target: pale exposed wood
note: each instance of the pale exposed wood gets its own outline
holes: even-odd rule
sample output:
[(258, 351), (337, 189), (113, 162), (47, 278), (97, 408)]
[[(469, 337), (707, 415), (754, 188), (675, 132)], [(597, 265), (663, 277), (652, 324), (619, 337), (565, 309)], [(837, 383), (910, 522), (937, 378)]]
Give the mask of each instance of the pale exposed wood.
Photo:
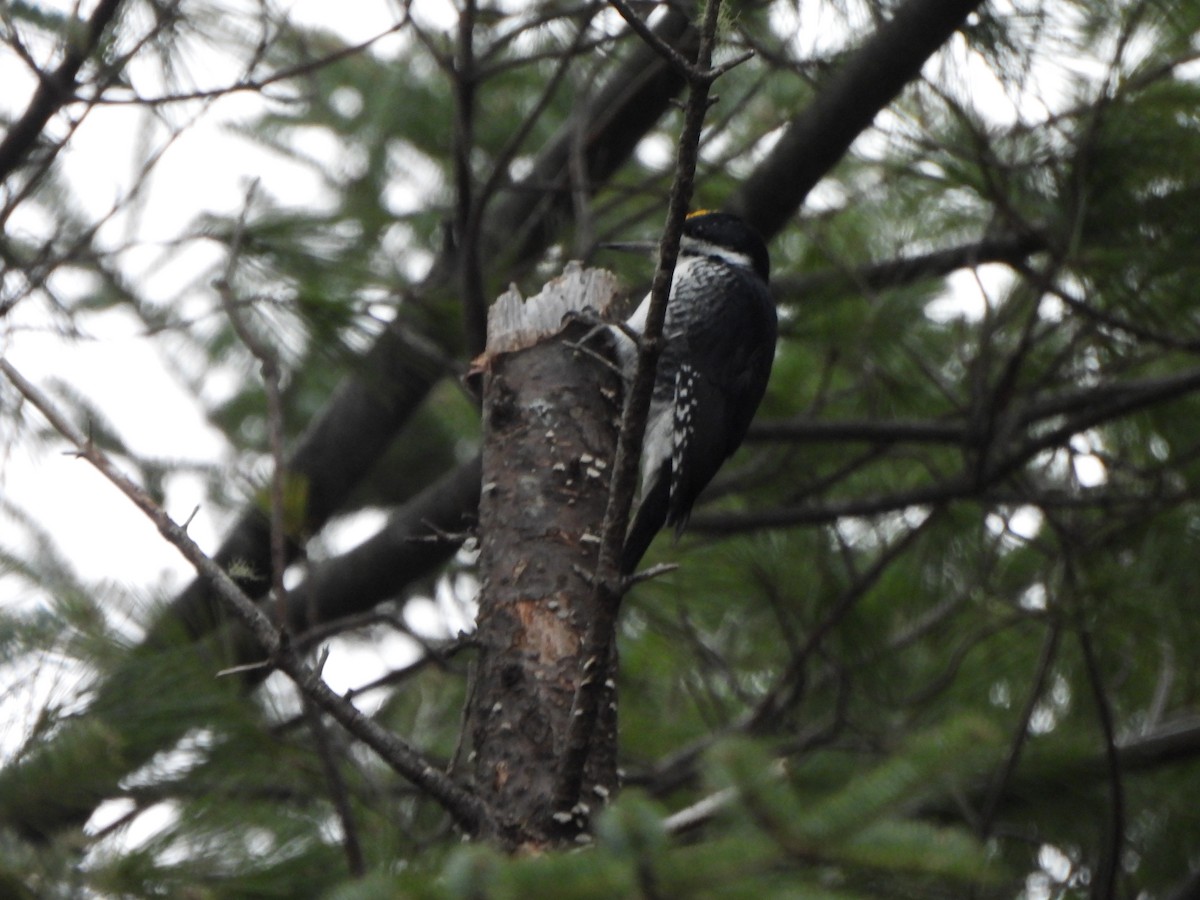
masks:
[(501, 295), (489, 309), (487, 331), (487, 353), (491, 355), (525, 349), (562, 330), (565, 316), (572, 313), (583, 313), (589, 310), (595, 315), (603, 317), (619, 293), (617, 279), (612, 273), (602, 269), (584, 269), (578, 261), (570, 261), (565, 267), (562, 275), (547, 283), (537, 295), (524, 300), (514, 285)]

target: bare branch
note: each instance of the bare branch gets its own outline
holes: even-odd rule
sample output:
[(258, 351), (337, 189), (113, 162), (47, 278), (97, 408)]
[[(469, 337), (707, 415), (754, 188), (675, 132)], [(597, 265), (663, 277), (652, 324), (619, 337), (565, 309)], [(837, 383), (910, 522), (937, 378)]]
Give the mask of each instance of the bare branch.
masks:
[(9, 128), (0, 146), (0, 182), (4, 181), (23, 161), (34, 146), (50, 118), (63, 106), (73, 100), (80, 69), (99, 44), (103, 34), (118, 12), (123, 0), (100, 0), (81, 33), (68, 32), (77, 39), (69, 40), (61, 62), (54, 71), (44, 74), (25, 112)]
[(252, 632), (272, 662), (294, 682), (303, 694), (376, 752), (392, 768), (443, 806), (466, 832), (473, 833), (485, 814), (484, 805), (474, 793), (450, 779), (426, 760), (423, 755), (332, 691), (314, 670), (302, 661), (284, 641), (281, 633), (223, 569), (210, 559), (177, 523), (140, 487), (129, 479), (58, 411), (54, 404), (5, 359), (0, 359), (0, 369), (19, 392), (41, 412), (54, 429), (74, 446), (78, 455), (88, 461), (154, 523), (162, 536), (210, 582), (222, 601)]
[(390, 27), (358, 43), (344, 47), (319, 57), (281, 69), (263, 77), (255, 79), (245, 77), (235, 82), (219, 87), (152, 96), (112, 97), (88, 98), (88, 102), (98, 105), (133, 105), (150, 108), (194, 101), (216, 99), (233, 94), (247, 92), (261, 92), (266, 88), (276, 84), (309, 75), (369, 49), (381, 40), (406, 28), (411, 22), (406, 15)]
[(1012, 742), (1003, 766), (994, 780), (981, 815), (979, 832), (983, 840), (990, 836), (1000, 800), (1010, 784), (1025, 743), (1029, 735), (1029, 725), (1037, 706), (1043, 695), (1050, 668), (1056, 659), (1061, 635), (1061, 627), (1059, 621), (1050, 621), (1048, 630), (1026, 702), (1013, 735)]
[(696, 70), (692, 62), (666, 41), (659, 37), (633, 10), (624, 0), (608, 0), (609, 4), (616, 10), (642, 41), (686, 78), (691, 78)]

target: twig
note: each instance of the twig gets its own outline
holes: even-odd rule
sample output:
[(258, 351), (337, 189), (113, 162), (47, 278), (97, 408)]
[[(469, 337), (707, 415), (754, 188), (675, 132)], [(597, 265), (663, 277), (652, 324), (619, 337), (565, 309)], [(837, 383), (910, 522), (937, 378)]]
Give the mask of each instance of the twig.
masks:
[(394, 770), (439, 803), (467, 833), (474, 833), (491, 812), (477, 795), (435, 768), (418, 750), (371, 719), (331, 690), (312, 668), (302, 661), (286, 644), (268, 616), (234, 582), (146, 492), (123, 473), (58, 410), (54, 403), (5, 359), (0, 359), (0, 370), (15, 387), (77, 451), (154, 523), (161, 535), (180, 552), (211, 585), (216, 594), (255, 637), (275, 665), (297, 684), (303, 693), (377, 753)]
[(934, 509), (924, 520), (882, 551), (875, 563), (844, 591), (831, 611), (809, 634), (804, 644), (794, 652), (788, 666), (777, 682), (758, 704), (746, 722), (746, 732), (753, 734), (765, 730), (795, 703), (803, 686), (808, 659), (834, 627), (844, 619), (859, 601), (879, 580), (892, 564), (913, 546), (918, 538), (939, 516), (939, 509)]
[(197, 503), (187, 518), (180, 526), (186, 531), (190, 526), (192, 522), (201, 509), (201, 505)]
[(674, 571), (679, 568), (678, 564), (672, 563), (663, 563), (650, 566), (642, 570), (627, 576), (623, 585), (627, 589), (639, 584), (652, 580)]
[(1104, 754), (1110, 797), (1109, 819), (1093, 885), (1091, 895), (1096, 900), (1108, 900), (1116, 895), (1116, 884), (1125, 836), (1125, 807), (1121, 765), (1111, 707), (1103, 683), (1103, 679), (1087, 626), (1080, 620), (1076, 633), (1080, 646), (1089, 683), (1092, 689), (1104, 745)]
[(273, 668), (271, 661), (266, 659), (246, 663), (224, 668), (219, 670), (215, 673), (215, 677), (220, 678), (265, 670), (269, 670)]
[[(625, 585), (617, 572), (636, 486), (642, 442), (646, 425), (668, 301), (686, 213), (690, 203), (702, 129), (711, 85), (719, 73), (709, 69), (721, 0), (707, 0), (695, 65), (685, 62), (681, 69), (689, 81), (689, 92), (677, 152), (677, 163), (657, 265), (652, 285), (650, 306), (623, 414), (613, 468), (594, 585), (596, 609), (602, 611), (588, 625), (583, 675), (575, 699), (556, 789), (556, 810), (569, 810), (577, 804), (598, 715), (601, 696), (608, 675), (616, 618)], [(657, 49), (660, 42), (643, 27), (637, 31)]]
[[(266, 396), (269, 440), (272, 467), (270, 493), (271, 584), (275, 602), (276, 625), (286, 646), (292, 647), (287, 614), (288, 604), (284, 575), (287, 562), (284, 514), (284, 484), (285, 472), (283, 406), (280, 384), (281, 374), (278, 355), (274, 348), (257, 336), (244, 320), (235, 297), (233, 285), (246, 221), (258, 184), (256, 179), (250, 186), (232, 238), (225, 273), (217, 286), (224, 308), (237, 335), (259, 362)], [(342, 828), (342, 842), (350, 874), (354, 877), (365, 875), (366, 867), (346, 784), (333, 753), (329, 735), (319, 711), (308, 695), (301, 692), (304, 714), (328, 785), (330, 797)], [(326, 649), (314, 668), (317, 678), (321, 676), (328, 653)]]
[[(351, 701), (370, 693), (398, 686), (432, 666), (445, 669), (454, 657), (465, 650), (476, 649), (477, 645), (472, 639), (459, 639), (441, 648), (426, 647), (424, 653), (412, 662), (384, 674), (370, 681), (348, 689), (342, 695), (345, 700)], [(281, 721), (274, 729), (278, 732), (284, 732), (296, 729), (303, 721), (302, 714)]]
[(1010, 783), (1029, 732), (1029, 724), (1045, 689), (1045, 683), (1051, 667), (1056, 658), (1061, 634), (1059, 622), (1055, 619), (1050, 622), (1050, 629), (1044, 642), (1031, 689), (1014, 733), (1012, 743), (1003, 767), (992, 784), (982, 815), (979, 827), (980, 838), (984, 840), (991, 836), (994, 820), (1001, 801)]
[(704, 797), (700, 800), (666, 817), (661, 824), (668, 835), (676, 836), (690, 832), (712, 820), (716, 815), (732, 806), (739, 794), (735, 788), (726, 788)]
[(459, 13), (455, 56), (452, 68), (454, 107), (453, 151), (455, 202), (455, 228), (456, 236), (455, 259), (468, 355), (472, 357), (482, 352), (486, 343), (487, 303), (484, 294), (479, 226), (482, 218), (477, 214), (478, 200), (475, 193), (475, 178), (470, 159), (474, 152), (477, 75), (474, 48), (477, 9), (475, 0), (464, 0)]
[(62, 61), (54, 71), (43, 74), (34, 95), (24, 113), (9, 127), (0, 147), (0, 182), (5, 181), (10, 173), (19, 165), (34, 146), (50, 118), (64, 105), (73, 99), (77, 76), (84, 63), (98, 45), (104, 32), (115, 17), (122, 0), (101, 0), (83, 29), (68, 28), (68, 35), (76, 36), (78, 40), (69, 40)]
[[(669, 834), (675, 836), (691, 831), (709, 822), (721, 812), (731, 807), (741, 795), (741, 791), (736, 788), (730, 787), (712, 793), (683, 809), (665, 818), (662, 823), (665, 831)], [(766, 772), (772, 781), (782, 781), (786, 775), (787, 759), (780, 756), (772, 762)]]
[(276, 608), (276, 625), (286, 636), (287, 630), (286, 596), (283, 578), (287, 560), (286, 556), (284, 516), (284, 488), (285, 466), (283, 451), (283, 418), (278, 355), (272, 347), (258, 337), (244, 319), (234, 292), (233, 283), (244, 235), (247, 216), (252, 205), (259, 182), (256, 178), (248, 187), (242, 211), (235, 224), (224, 274), (215, 284), (224, 309), (237, 336), (259, 363), (267, 401), (268, 436), (272, 467), (269, 501), (270, 555), (270, 580)]
[(218, 99), (235, 93), (260, 92), (265, 88), (275, 84), (312, 74), (368, 49), (381, 40), (402, 30), (410, 24), (406, 6), (405, 13), (401, 20), (384, 30), (358, 43), (344, 47), (323, 56), (281, 69), (258, 79), (243, 78), (230, 84), (214, 88), (200, 89), (151, 97), (136, 96), (115, 98), (98, 97), (87, 99), (91, 104), (108, 106), (131, 105), (150, 108), (200, 100)]
[(693, 72), (696, 66), (668, 43), (664, 41), (650, 29), (648, 25), (640, 18), (624, 0), (609, 0), (609, 4), (617, 11), (630, 27), (642, 40), (648, 46), (661, 56), (679, 72), (688, 78)]
[[(715, 67), (711, 67), (711, 52), (706, 56), (699, 56), (694, 64), (668, 43), (659, 37), (632, 9), (624, 0), (609, 0), (609, 2), (644, 42), (669, 63), (692, 84), (706, 82), (710, 85), (722, 74), (753, 57), (753, 51), (746, 51)], [(715, 29), (711, 32), (704, 31), (711, 47)], [(706, 4), (705, 13), (706, 26), (708, 16)]]

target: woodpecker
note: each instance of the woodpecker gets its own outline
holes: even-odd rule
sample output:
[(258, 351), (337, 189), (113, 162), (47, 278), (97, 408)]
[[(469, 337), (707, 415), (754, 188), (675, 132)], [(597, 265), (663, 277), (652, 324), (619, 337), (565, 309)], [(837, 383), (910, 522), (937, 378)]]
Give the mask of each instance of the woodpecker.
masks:
[[(703, 210), (690, 214), (685, 221), (670, 292), (642, 452), (640, 501), (623, 549), (621, 568), (624, 575), (634, 571), (657, 532), (665, 525), (673, 525), (677, 538), (687, 523), (697, 497), (742, 442), (765, 391), (772, 367), (777, 335), (777, 313), (768, 288), (770, 261), (763, 239), (739, 217), (728, 213)], [(621, 328), (614, 328), (621, 368), (631, 378), (637, 350), (635, 343)], [(651, 298), (647, 296), (624, 325), (633, 334), (644, 334)], [(617, 249), (646, 248), (645, 244), (614, 244)]]

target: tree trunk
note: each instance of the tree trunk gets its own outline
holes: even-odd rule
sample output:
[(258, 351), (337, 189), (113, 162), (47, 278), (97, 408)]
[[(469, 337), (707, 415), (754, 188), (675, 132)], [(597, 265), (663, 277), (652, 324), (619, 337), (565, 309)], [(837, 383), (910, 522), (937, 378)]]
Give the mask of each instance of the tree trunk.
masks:
[[(591, 804), (581, 803), (571, 810), (555, 810), (555, 799), (574, 698), (585, 672), (584, 647), (588, 624), (596, 614), (590, 576), (596, 565), (623, 395), (620, 374), (595, 355), (612, 356), (611, 339), (602, 331), (587, 339), (588, 352), (577, 346), (594, 329), (583, 321), (560, 325), (564, 312), (588, 307), (602, 313), (615, 295), (615, 281), (609, 273), (569, 266), (565, 274), (524, 305), (511, 292), (497, 301), (489, 315), (488, 351), (485, 355), (483, 481), (480, 508), (481, 551), (479, 565), (482, 583), (477, 635), (481, 651), (468, 706), (467, 723), (475, 782), (481, 796), (501, 817), (484, 836), (508, 846), (542, 846), (571, 839), (585, 829)], [(616, 691), (610, 673), (585, 773), (583, 796), (601, 803), (616, 787)]]

